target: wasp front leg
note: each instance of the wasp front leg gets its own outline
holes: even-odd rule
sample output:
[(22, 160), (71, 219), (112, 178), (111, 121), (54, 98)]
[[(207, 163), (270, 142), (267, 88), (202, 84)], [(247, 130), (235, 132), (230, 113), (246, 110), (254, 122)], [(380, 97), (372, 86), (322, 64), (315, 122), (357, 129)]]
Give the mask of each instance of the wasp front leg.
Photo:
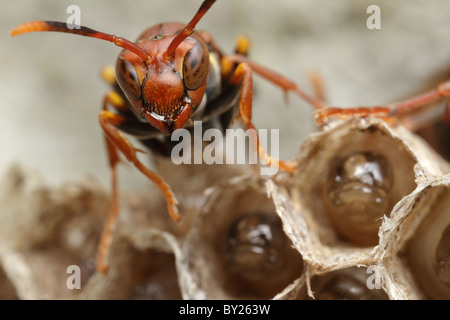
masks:
[(233, 86), (240, 86), (239, 109), (239, 113), (237, 117), (241, 118), (244, 124), (247, 128), (252, 130), (256, 150), (258, 151), (259, 157), (265, 161), (269, 165), (275, 165), (289, 172), (293, 172), (295, 168), (295, 162), (283, 161), (273, 158), (269, 156), (261, 146), (260, 148), (259, 139), (255, 127), (252, 121), (253, 82), (252, 75), (253, 70), (248, 64), (244, 63), (240, 63), (233, 73), (228, 83)]
[(106, 257), (111, 243), (113, 233), (116, 223), (119, 210), (117, 184), (117, 177), (116, 166), (119, 161), (118, 150), (142, 173), (156, 184), (164, 194), (167, 202), (169, 215), (174, 221), (181, 221), (181, 216), (178, 211), (177, 206), (178, 203), (170, 187), (163, 179), (163, 178), (148, 168), (137, 158), (136, 153), (141, 150), (134, 148), (132, 144), (124, 137), (116, 127), (124, 122), (125, 118), (119, 115), (110, 112), (106, 110), (102, 110), (99, 115), (100, 124), (106, 135), (108, 152), (112, 174), (112, 208), (102, 235), (100, 242), (97, 260), (97, 268), (103, 272), (107, 271)]
[[(169, 215), (174, 221), (179, 221), (181, 218), (177, 208), (178, 203), (169, 185), (158, 175), (149, 169), (137, 159), (136, 152), (143, 150), (134, 148), (130, 142), (124, 137), (116, 127), (127, 120), (123, 117), (107, 110), (108, 106), (111, 106), (117, 110), (127, 110), (126, 103), (116, 91), (110, 91), (105, 97), (103, 101), (103, 108), (99, 115), (99, 122), (105, 134), (108, 157), (111, 170), (111, 208), (100, 241), (97, 254), (97, 268), (101, 273), (106, 273), (108, 269), (107, 258), (119, 212), (119, 199), (117, 175), (117, 164), (120, 162), (119, 151), (145, 175), (157, 185), (162, 190), (167, 202)], [(110, 84), (114, 85), (115, 80), (110, 76), (111, 70), (105, 69), (102, 75)]]

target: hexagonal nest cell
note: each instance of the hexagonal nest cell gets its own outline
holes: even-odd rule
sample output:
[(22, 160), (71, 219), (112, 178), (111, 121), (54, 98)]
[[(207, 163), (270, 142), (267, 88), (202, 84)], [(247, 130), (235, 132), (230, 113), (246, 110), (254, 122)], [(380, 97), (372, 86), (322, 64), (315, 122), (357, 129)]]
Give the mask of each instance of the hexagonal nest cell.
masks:
[[(195, 176), (201, 176), (193, 189), (188, 183), (175, 189), (183, 208), (189, 212), (186, 221), (179, 225), (168, 218), (163, 196), (154, 188), (151, 199), (145, 194), (121, 193), (121, 212), (108, 256), (109, 271), (105, 275), (96, 271), (95, 260), (98, 242), (109, 211), (109, 192), (94, 181), (73, 182), (57, 188), (47, 186), (33, 174), (16, 167), (11, 169), (2, 181), (0, 193), (0, 298), (5, 299), (378, 299), (450, 299), (449, 234), (450, 226), (450, 165), (438, 155), (422, 140), (401, 126), (390, 126), (378, 119), (364, 118), (335, 123), (319, 132), (310, 135), (300, 148), (293, 174), (281, 171), (274, 176), (261, 176), (250, 168), (228, 170), (220, 166), (204, 168), (196, 167)], [(192, 175), (189, 167), (173, 169), (167, 163), (158, 170), (167, 171), (172, 183), (180, 173), (186, 183)]]

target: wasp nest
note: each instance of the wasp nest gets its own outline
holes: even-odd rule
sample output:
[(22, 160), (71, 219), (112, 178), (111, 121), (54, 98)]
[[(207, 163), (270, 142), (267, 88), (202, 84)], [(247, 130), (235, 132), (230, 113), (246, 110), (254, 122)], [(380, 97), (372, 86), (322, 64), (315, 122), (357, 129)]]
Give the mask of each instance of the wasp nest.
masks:
[[(224, 166), (196, 166), (171, 168), (169, 163), (160, 164), (159, 170), (174, 186), (186, 219), (179, 225), (168, 219), (164, 199), (156, 187), (143, 194), (121, 193), (121, 213), (108, 258), (110, 271), (105, 275), (95, 271), (95, 253), (104, 222), (109, 210), (109, 193), (93, 181), (73, 183), (57, 188), (48, 187), (33, 175), (16, 168), (11, 169), (1, 183), (0, 246), (0, 298), (9, 299), (311, 299), (450, 299), (450, 260), (449, 256), (450, 226), (450, 167), (424, 141), (400, 126), (391, 127), (379, 120), (368, 118), (336, 123), (309, 137), (301, 146), (294, 174), (280, 172), (274, 177), (261, 177), (251, 168), (232, 169)], [(197, 179), (195, 184), (189, 183), (193, 174)], [(181, 175), (185, 184), (175, 183)]]

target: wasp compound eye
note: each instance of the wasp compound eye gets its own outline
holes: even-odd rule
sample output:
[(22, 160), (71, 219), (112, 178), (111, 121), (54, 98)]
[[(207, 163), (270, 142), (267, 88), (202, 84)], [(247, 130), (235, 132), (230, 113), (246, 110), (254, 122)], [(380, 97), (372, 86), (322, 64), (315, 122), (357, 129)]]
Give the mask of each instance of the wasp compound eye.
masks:
[(119, 57), (116, 63), (116, 70), (117, 80), (119, 84), (122, 89), (127, 95), (129, 97), (137, 101), (141, 96), (141, 83), (137, 71), (131, 62), (124, 60)]
[(184, 84), (188, 90), (196, 90), (206, 82), (210, 67), (209, 58), (209, 53), (204, 42), (197, 42), (197, 44), (195, 45), (187, 52), (183, 62), (183, 78)]

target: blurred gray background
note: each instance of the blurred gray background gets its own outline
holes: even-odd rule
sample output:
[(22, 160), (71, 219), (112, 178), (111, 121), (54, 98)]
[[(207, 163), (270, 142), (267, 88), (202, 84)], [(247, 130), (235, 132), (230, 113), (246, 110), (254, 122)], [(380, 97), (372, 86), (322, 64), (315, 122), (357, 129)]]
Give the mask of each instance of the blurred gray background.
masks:
[[(58, 33), (35, 33), (13, 38), (8, 35), (13, 26), (32, 20), (46, 20), (67, 21), (66, 8), (74, 3), (81, 8), (81, 24), (102, 31), (115, 34), (133, 40), (146, 28), (161, 22), (173, 21), (188, 22), (199, 7), (201, 0), (136, 0), (132, 1), (100, 0), (26, 0), (10, 1), (2, 0), (4, 4), (1, 11), (0, 88), (0, 175), (14, 162), (38, 170), (49, 184), (57, 184), (91, 175), (109, 186), (109, 174), (102, 132), (98, 124), (98, 114), (103, 96), (109, 88), (98, 75), (102, 66), (114, 63), (120, 49), (112, 44), (93, 39)], [(252, 39), (251, 58), (293, 79), (307, 92), (312, 92), (307, 77), (312, 70), (318, 70), (324, 78), (328, 103), (338, 106), (377, 105), (391, 103), (418, 90), (432, 77), (450, 68), (450, 0), (386, 0), (382, 1), (348, 0), (218, 0), (198, 25), (198, 29), (209, 30), (224, 52), (232, 52), (237, 35), (246, 34)], [(308, 134), (315, 130), (311, 108), (291, 93), (289, 106), (285, 106), (282, 92), (259, 78), (255, 77), (254, 122), (258, 128), (280, 128), (280, 152), (282, 158), (288, 159), (296, 156), (299, 146)], [(130, 166), (120, 168), (122, 188), (135, 189), (149, 183)], [(370, 30), (366, 27), (367, 7), (373, 4), (381, 7), (381, 30)]]

